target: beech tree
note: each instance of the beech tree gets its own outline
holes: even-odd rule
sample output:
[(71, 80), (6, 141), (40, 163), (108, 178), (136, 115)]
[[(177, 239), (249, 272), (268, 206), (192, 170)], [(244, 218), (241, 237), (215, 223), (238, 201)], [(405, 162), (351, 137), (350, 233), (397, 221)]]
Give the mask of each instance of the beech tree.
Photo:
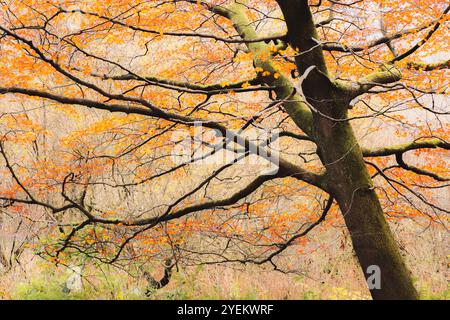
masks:
[[(323, 0), (99, 1), (66, 1), (2, 0), (0, 19), (0, 91), (2, 110), (2, 137), (0, 147), (6, 177), (1, 189), (2, 206), (29, 218), (40, 209), (50, 233), (41, 252), (60, 263), (78, 253), (105, 263), (118, 264), (160, 257), (166, 263), (166, 279), (177, 262), (266, 264), (280, 270), (276, 259), (291, 247), (305, 244), (311, 232), (331, 219), (344, 219), (364, 277), (372, 265), (381, 269), (381, 288), (369, 288), (373, 299), (418, 299), (418, 294), (386, 218), (398, 215), (445, 226), (447, 210), (437, 194), (449, 186), (444, 152), (449, 149), (448, 134), (448, 17), (449, 5), (442, 1)], [(195, 165), (224, 151), (233, 154), (231, 161), (199, 167)], [(276, 170), (262, 171), (242, 162), (262, 155)], [(246, 134), (253, 129), (276, 133), (276, 138), (262, 141)], [(55, 128), (72, 128), (69, 135), (60, 136), (50, 133)], [(179, 153), (189, 137), (198, 148)], [(29, 115), (34, 112), (46, 117), (46, 127)], [(365, 144), (368, 135), (381, 137), (374, 146)], [(395, 144), (395, 137), (406, 137), (408, 141)], [(364, 134), (354, 128), (364, 121)], [(393, 128), (386, 140), (386, 128)], [(285, 207), (292, 204), (295, 212)]]

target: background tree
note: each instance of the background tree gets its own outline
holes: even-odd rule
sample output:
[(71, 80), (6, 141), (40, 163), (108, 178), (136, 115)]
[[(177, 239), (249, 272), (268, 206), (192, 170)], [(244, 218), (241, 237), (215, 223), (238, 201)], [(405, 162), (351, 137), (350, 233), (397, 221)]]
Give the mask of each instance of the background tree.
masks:
[[(3, 184), (2, 197), (4, 206), (17, 210), (33, 207), (25, 214), (34, 218), (38, 212), (50, 232), (41, 251), (59, 263), (80, 255), (115, 265), (140, 264), (151, 258), (190, 264), (235, 263), (270, 264), (278, 270), (277, 258), (291, 246), (308, 243), (308, 233), (326, 221), (344, 219), (363, 273), (373, 264), (381, 267), (381, 289), (371, 289), (373, 299), (417, 299), (418, 295), (385, 216), (393, 213), (446, 227), (446, 210), (441, 191), (448, 187), (448, 172), (442, 152), (449, 149), (446, 71), (448, 67), (448, 5), (440, 1), (316, 1), (296, 0), (262, 1), (48, 1), (40, 3), (25, 1), (3, 1), (0, 19), (0, 93), (10, 110), (3, 112), (1, 151), (9, 181)], [(261, 165), (251, 166), (244, 161), (257, 157), (263, 150), (278, 168), (276, 173), (261, 170)], [(382, 137), (383, 131), (408, 141), (363, 145), (370, 135)], [(249, 135), (252, 130), (276, 132), (280, 145), (274, 149), (273, 142)], [(234, 154), (232, 161), (196, 166), (226, 153)], [(197, 143), (185, 153), (187, 136)], [(28, 116), (39, 109), (40, 117)], [(195, 130), (201, 124), (201, 136)]]

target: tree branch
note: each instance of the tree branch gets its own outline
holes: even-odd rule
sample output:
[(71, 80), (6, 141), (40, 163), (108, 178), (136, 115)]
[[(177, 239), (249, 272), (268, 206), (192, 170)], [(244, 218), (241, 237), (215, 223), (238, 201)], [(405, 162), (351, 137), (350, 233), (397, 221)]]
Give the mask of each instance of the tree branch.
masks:
[(429, 149), (440, 148), (450, 150), (450, 143), (446, 141), (439, 138), (421, 138), (409, 143), (390, 146), (373, 149), (363, 149), (363, 155), (366, 157), (380, 157), (394, 155), (399, 153), (403, 153), (408, 151), (420, 149)]

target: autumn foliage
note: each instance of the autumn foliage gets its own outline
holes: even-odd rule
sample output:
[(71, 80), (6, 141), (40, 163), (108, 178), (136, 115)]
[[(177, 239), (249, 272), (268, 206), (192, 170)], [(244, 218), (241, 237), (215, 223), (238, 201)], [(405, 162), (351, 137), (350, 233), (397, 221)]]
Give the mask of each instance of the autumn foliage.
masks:
[[(369, 191), (375, 193), (388, 221), (413, 220), (421, 228), (448, 228), (449, 139), (448, 96), (449, 40), (448, 3), (435, 0), (404, 0), (242, 1), (113, 1), (17, 0), (0, 2), (0, 99), (1, 203), (12, 224), (20, 222), (27, 234), (22, 247), (54, 263), (66, 265), (88, 260), (124, 268), (169, 260), (173, 266), (226, 263), (255, 264), (290, 273), (299, 267), (282, 258), (289, 254), (307, 255), (321, 249), (320, 234), (348, 223), (351, 236), (356, 234), (342, 209), (353, 205), (352, 201), (334, 191), (337, 182), (333, 165), (348, 156), (346, 151), (337, 156), (332, 146), (341, 145), (338, 139), (321, 131), (327, 121), (335, 123), (330, 132), (343, 123), (352, 125), (358, 143), (345, 146), (358, 157), (370, 177)], [(271, 150), (280, 160), (278, 173), (266, 174), (267, 162), (245, 162), (256, 157), (244, 142), (224, 144), (216, 132), (233, 131), (247, 141)], [(307, 20), (285, 20), (285, 7), (305, 5), (313, 17), (313, 25), (293, 29)], [(323, 92), (331, 92), (336, 106), (346, 105), (342, 115), (320, 103)], [(278, 141), (265, 141), (254, 132), (276, 134)], [(234, 154), (234, 161), (223, 162), (224, 153)], [(363, 187), (359, 186), (346, 193), (352, 196)], [(314, 27), (313, 36), (301, 33)]]

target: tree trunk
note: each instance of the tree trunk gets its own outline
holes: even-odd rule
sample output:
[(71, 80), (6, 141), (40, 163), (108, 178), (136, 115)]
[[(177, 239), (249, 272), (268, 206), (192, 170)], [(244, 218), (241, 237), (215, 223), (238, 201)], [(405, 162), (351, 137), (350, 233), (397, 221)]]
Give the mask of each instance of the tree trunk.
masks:
[[(320, 147), (320, 156), (329, 173), (330, 179), (330, 189), (337, 201), (350, 234), (354, 249), (366, 279), (371, 278), (371, 273), (367, 273), (373, 265), (380, 268), (380, 288), (369, 288), (373, 299), (418, 299), (418, 293), (414, 287), (411, 275), (405, 264), (386, 220), (377, 195), (373, 187), (373, 183), (366, 167), (361, 150), (357, 142), (351, 126), (348, 122), (336, 122), (316, 114), (315, 119), (316, 134)], [(345, 115), (341, 114), (342, 118), (346, 118), (346, 110)]]
[(300, 85), (305, 97), (311, 108), (313, 114), (312, 127), (312, 134), (318, 146), (318, 152), (322, 162), (327, 170), (328, 188), (338, 203), (351, 236), (353, 246), (366, 278), (372, 278), (367, 272), (369, 267), (379, 268), (381, 275), (381, 289), (369, 288), (374, 299), (417, 299), (418, 295), (413, 285), (411, 276), (404, 262), (388, 225), (365, 164), (362, 153), (348, 119), (348, 105), (354, 97), (350, 97), (346, 91), (339, 87), (330, 79), (322, 49), (315, 40), (320, 38), (307, 0), (276, 0), (282, 10), (288, 29), (287, 39), (291, 46), (298, 49), (302, 53), (295, 56), (296, 65), (300, 74), (304, 77)]

